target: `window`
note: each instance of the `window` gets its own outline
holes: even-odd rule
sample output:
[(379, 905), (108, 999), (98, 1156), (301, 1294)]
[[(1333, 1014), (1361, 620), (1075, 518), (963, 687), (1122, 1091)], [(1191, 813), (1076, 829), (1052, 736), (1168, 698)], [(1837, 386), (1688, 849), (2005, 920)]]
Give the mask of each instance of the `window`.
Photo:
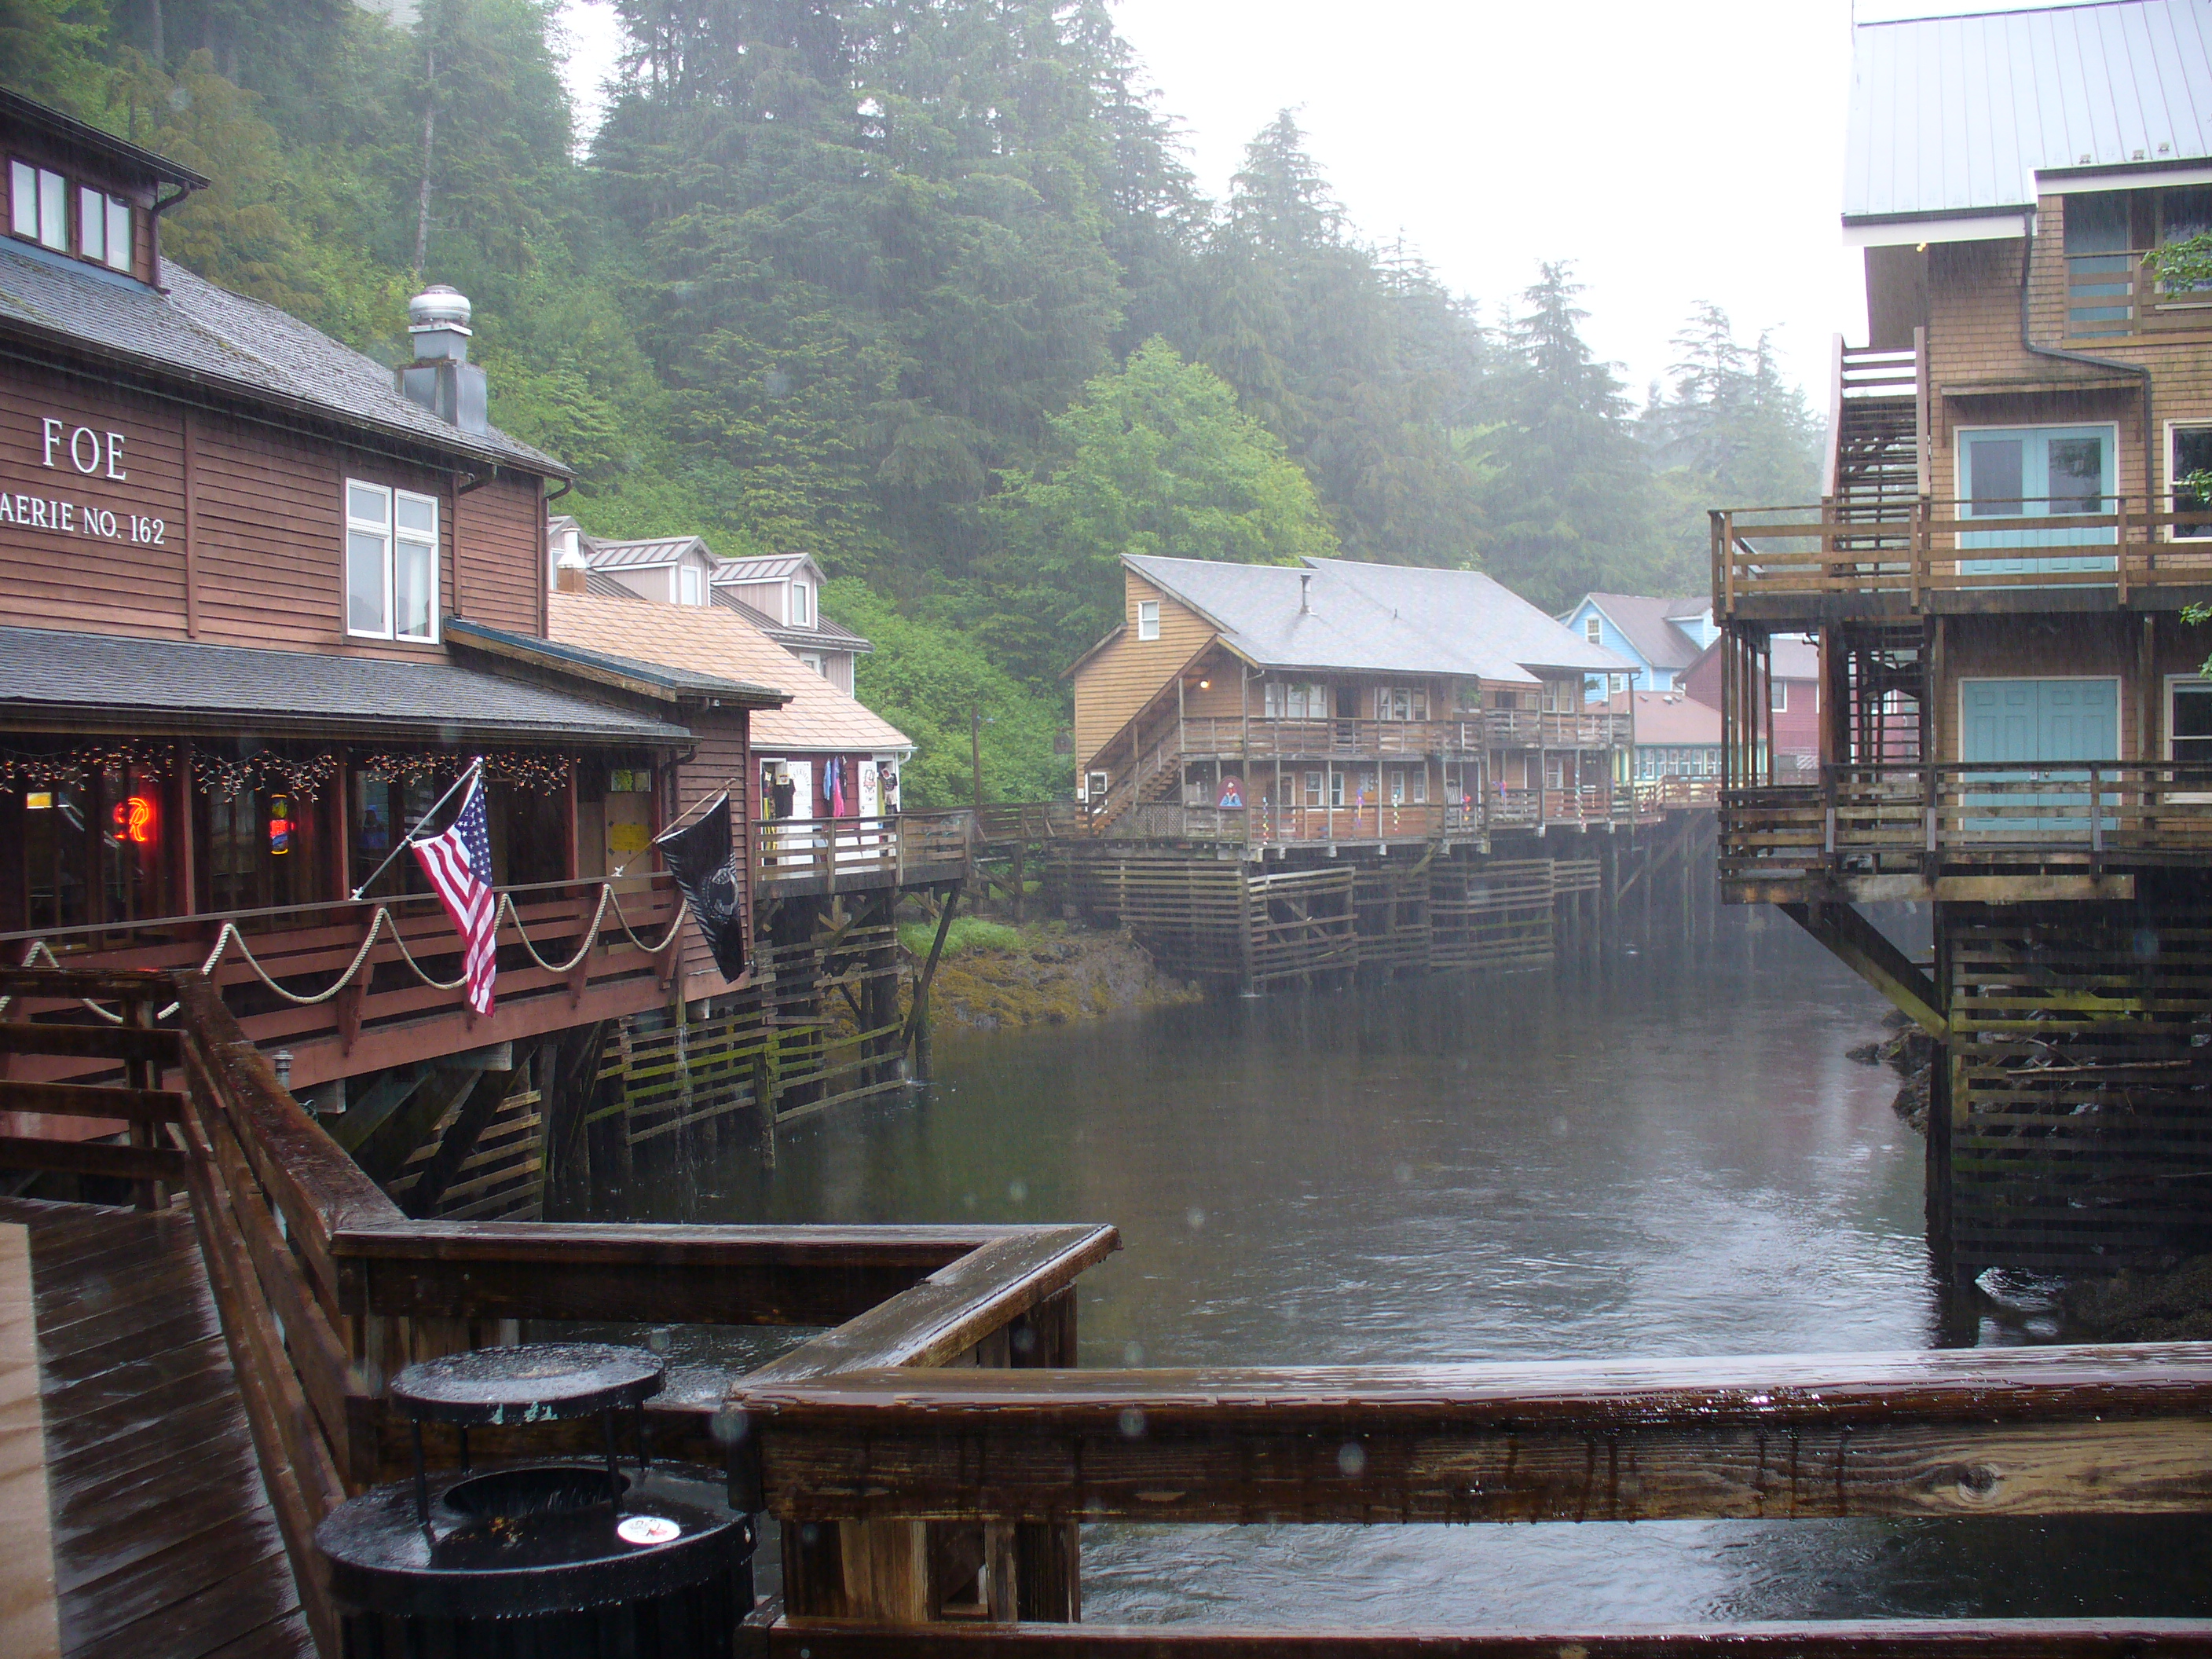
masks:
[(679, 588), (679, 602), (684, 605), (695, 606), (702, 604), (701, 571), (695, 566), (686, 563), (678, 567)]
[(1092, 771), (1087, 774), (1085, 799), (1093, 802), (1103, 801), (1109, 791), (1109, 775), (1103, 771)]
[(1137, 605), (1137, 637), (1141, 641), (1157, 641), (1160, 638), (1159, 602), (1156, 600), (1139, 600)]
[(1770, 679), (1770, 708), (1774, 712), (1785, 712), (1788, 707), (1788, 686), (1786, 682), (1779, 679)]
[(1399, 686), (1376, 688), (1375, 702), (1376, 717), (1378, 720), (1407, 721), (1425, 719), (1427, 713), (1425, 689)]
[(1342, 808), (1346, 804), (1346, 775), (1343, 772), (1332, 769), (1328, 775), (1328, 805), (1333, 808)]
[(1321, 684), (1269, 682), (1263, 687), (1263, 707), (1266, 717), (1281, 719), (1327, 719), (1329, 714), (1328, 687)]
[(1321, 770), (1307, 770), (1303, 776), (1303, 804), (1309, 807), (1319, 807), (1322, 805), (1323, 774)]
[[(2170, 425), (2168, 466), (2172, 509), (2179, 514), (2197, 508), (2212, 509), (2212, 426), (2184, 427)], [(2176, 521), (2168, 532), (2172, 539), (2212, 539), (2212, 510), (2203, 518)]]
[(1543, 683), (1541, 696), (1541, 708), (1546, 712), (1573, 713), (1579, 711), (1582, 699), (1582, 685), (1579, 680), (1547, 680)]
[(2212, 765), (2212, 684), (2193, 677), (2169, 681), (2168, 757), (2178, 763)]
[(434, 642), (437, 637), (438, 546), (438, 503), (434, 498), (349, 479), (346, 486), (346, 630), (354, 636)]
[(17, 234), (57, 252), (68, 252), (67, 181), (60, 174), (15, 160), (10, 166), (12, 229)]
[(129, 203), (87, 187), (78, 188), (78, 252), (86, 259), (103, 263), (116, 270), (127, 272), (131, 270), (132, 228)]
[(811, 652), (800, 652), (798, 656), (802, 665), (819, 675), (827, 678), (823, 653)]
[(805, 583), (794, 581), (791, 586), (790, 624), (793, 626), (811, 626), (811, 588)]
[(1585, 619), (1584, 630), (1586, 640), (1592, 644), (1602, 644), (1602, 618), (1594, 612)]

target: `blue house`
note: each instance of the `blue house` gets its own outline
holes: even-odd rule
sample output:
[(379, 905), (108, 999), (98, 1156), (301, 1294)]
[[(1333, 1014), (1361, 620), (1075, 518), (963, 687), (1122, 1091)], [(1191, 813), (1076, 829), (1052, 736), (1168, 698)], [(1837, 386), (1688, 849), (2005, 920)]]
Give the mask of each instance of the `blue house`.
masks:
[(1626, 678), (1626, 686), (1604, 688), (1665, 692), (1677, 688), (1688, 667), (1718, 635), (1709, 596), (1674, 599), (1593, 592), (1559, 619), (1578, 637), (1635, 662), (1638, 671)]

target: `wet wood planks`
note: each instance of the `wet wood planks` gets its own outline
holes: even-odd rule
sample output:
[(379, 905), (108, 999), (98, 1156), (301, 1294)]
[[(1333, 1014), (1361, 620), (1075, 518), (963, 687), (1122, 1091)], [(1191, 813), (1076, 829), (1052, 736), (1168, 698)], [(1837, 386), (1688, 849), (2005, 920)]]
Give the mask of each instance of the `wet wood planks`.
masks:
[(264, 1492), (252, 1440), (189, 1217), (0, 1199), (0, 1226), (26, 1226), (61, 1654), (73, 1659), (112, 1655), (140, 1659), (248, 1659), (313, 1653), (280, 1536)]

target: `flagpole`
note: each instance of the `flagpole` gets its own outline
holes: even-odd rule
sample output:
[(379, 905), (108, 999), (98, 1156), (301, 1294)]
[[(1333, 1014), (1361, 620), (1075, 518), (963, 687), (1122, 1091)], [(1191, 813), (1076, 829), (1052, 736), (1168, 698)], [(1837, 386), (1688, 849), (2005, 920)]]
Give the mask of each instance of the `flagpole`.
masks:
[(400, 854), (410, 846), (423, 826), (428, 823), (453, 796), (476, 778), (484, 765), (483, 757), (478, 756), (447, 792), (411, 825), (374, 872), (351, 891), (351, 899), (357, 902)]

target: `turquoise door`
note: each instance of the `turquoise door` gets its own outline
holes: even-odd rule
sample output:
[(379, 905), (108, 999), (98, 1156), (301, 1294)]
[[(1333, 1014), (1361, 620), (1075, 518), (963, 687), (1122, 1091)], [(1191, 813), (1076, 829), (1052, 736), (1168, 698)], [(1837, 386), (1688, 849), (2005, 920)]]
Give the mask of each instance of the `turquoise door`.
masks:
[[(1967, 431), (1959, 434), (1962, 463), (1961, 520), (2107, 514), (2115, 512), (2114, 429), (2109, 426)], [(2051, 528), (1960, 532), (1960, 550), (2075, 547), (2116, 543), (2115, 527)], [(2115, 570), (2112, 556), (2087, 553), (2036, 557), (2021, 550), (2002, 557), (1960, 560), (1962, 574)]]
[[(2116, 678), (2042, 679), (1962, 680), (1960, 759), (1969, 763), (2018, 763), (2024, 770), (1983, 775), (1989, 783), (2043, 781), (2058, 786), (2086, 782), (2088, 774), (2079, 766), (2051, 763), (2118, 761), (2118, 682)], [(2012, 811), (2037, 805), (2067, 807), (2067, 812), (2046, 818), (2021, 817), (1967, 818), (1965, 829), (2016, 839), (2069, 832), (2088, 837), (2086, 791), (2062, 787), (2042, 792), (1966, 793), (1968, 805), (1979, 800)]]

